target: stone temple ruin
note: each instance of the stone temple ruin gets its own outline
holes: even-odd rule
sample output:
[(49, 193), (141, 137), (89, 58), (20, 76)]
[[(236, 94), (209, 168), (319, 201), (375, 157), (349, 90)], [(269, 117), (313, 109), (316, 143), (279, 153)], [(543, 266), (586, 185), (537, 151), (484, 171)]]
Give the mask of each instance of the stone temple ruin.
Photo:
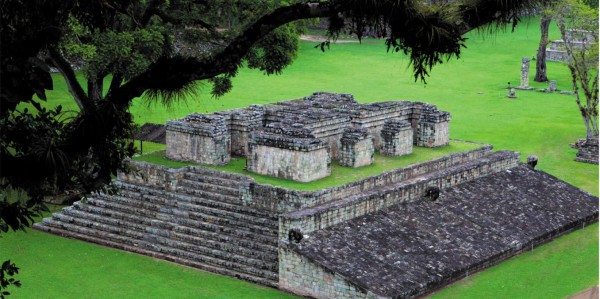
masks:
[[(259, 183), (249, 176), (198, 166), (171, 168), (143, 162), (131, 161), (138, 174), (120, 174), (114, 184), (121, 188), (117, 194), (94, 194), (33, 226), (39, 230), (153, 257), (269, 286), (300, 295), (318, 298), (408, 298), (426, 294), (559, 236), (598, 221), (598, 198), (534, 168), (537, 160), (532, 157), (523, 165), (518, 152), (494, 151), (489, 145), (396, 169), (339, 186), (313, 191), (299, 191)], [(356, 103), (347, 95), (315, 94), (309, 98), (206, 115), (194, 115), (168, 123), (169, 156), (176, 159), (226, 164), (231, 154), (246, 155), (249, 169), (262, 169), (274, 175), (290, 170), (289, 178), (302, 180), (325, 171), (321, 168), (331, 157), (352, 168), (371, 163), (373, 149), (395, 156), (409, 152), (413, 145), (438, 146), (447, 142), (448, 114), (423, 103), (396, 102), (362, 105)], [(278, 160), (288, 162), (291, 168), (273, 164)]]
[(418, 102), (396, 101), (368, 104), (360, 104), (353, 99), (352, 95), (324, 93), (320, 92), (304, 98), (260, 106), (254, 105), (247, 108), (218, 112), (210, 115), (192, 114), (180, 119), (167, 122), (167, 148), (166, 155), (169, 159), (213, 165), (226, 165), (233, 154), (247, 157), (247, 170), (256, 173), (305, 182), (316, 180), (330, 175), (332, 158), (349, 167), (358, 167), (371, 164), (375, 149), (388, 156), (400, 156), (412, 153), (412, 146), (436, 147), (448, 145), (450, 113), (438, 110), (435, 106)]

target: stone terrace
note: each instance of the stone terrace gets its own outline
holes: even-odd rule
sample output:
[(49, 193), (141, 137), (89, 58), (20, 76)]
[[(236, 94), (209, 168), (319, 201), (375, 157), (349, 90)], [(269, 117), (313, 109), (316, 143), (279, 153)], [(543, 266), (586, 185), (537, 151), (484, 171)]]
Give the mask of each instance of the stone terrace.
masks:
[(280, 280), (287, 283), (281, 288), (300, 294), (322, 298), (359, 297), (378, 296), (388, 298), (406, 298), (426, 293), (507, 258), (521, 251), (530, 249), (559, 235), (598, 220), (597, 198), (540, 171), (531, 170), (523, 165), (444, 190), (437, 201), (422, 200), (406, 204), (401, 204), (315, 232), (306, 234), (299, 244), (289, 243), (286, 249), (280, 249)]

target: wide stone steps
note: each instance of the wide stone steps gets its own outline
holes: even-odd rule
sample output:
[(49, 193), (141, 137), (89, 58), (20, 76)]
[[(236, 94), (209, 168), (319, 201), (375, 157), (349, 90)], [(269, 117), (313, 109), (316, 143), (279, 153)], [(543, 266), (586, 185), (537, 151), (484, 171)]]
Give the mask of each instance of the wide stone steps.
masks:
[[(122, 228), (126, 227), (133, 231), (145, 234), (149, 233), (179, 241), (211, 248), (262, 260), (277, 261), (277, 247), (270, 245), (263, 244), (264, 239), (237, 238), (223, 234), (212, 233), (187, 227), (182, 227), (173, 223), (156, 220), (149, 220), (135, 216), (128, 217), (125, 219), (127, 215), (118, 215), (113, 212), (112, 217), (87, 212), (86, 205), (78, 202), (70, 208), (63, 209), (62, 214), (68, 216), (92, 221), (116, 227)], [(235, 246), (230, 245), (232, 241), (235, 241)]]
[[(149, 246), (158, 248), (159, 252), (169, 252), (172, 254), (219, 266), (228, 267), (242, 272), (264, 277), (268, 278), (272, 278), (272, 274), (277, 268), (277, 263), (272, 261), (269, 264), (262, 260), (225, 252), (219, 250), (175, 240), (168, 237), (151, 233), (152, 229), (148, 227), (147, 232), (140, 232), (127, 228), (127, 229), (63, 214), (56, 214), (52, 218), (62, 223), (74, 224), (74, 229), (80, 231), (86, 231), (95, 236), (104, 236), (113, 241), (123, 242), (135, 246)], [(95, 231), (88, 231), (92, 229)]]
[[(199, 181), (185, 178), (178, 180), (178, 186), (185, 187), (202, 190), (209, 192), (214, 193), (230, 196), (237, 198), (239, 198), (240, 193), (239, 188), (222, 185), (215, 183), (208, 183)], [(218, 182), (222, 184), (224, 182)]]
[(178, 255), (174, 255), (164, 251), (161, 251), (159, 247), (143, 241), (139, 241), (138, 245), (132, 245), (128, 242), (113, 241), (109, 238), (105, 237), (110, 234), (99, 235), (99, 231), (93, 229), (78, 227), (72, 224), (57, 221), (47, 218), (41, 223), (33, 225), (36, 229), (50, 233), (118, 249), (145, 255), (173, 262), (207, 271), (246, 280), (276, 288), (278, 285), (276, 274), (272, 275), (267, 278), (254, 275), (233, 270), (229, 268), (201, 262), (197, 260)]
[(104, 196), (88, 200), (88, 204), (126, 213), (133, 214), (153, 219), (166, 220), (174, 222), (174, 219), (181, 220), (186, 219), (200, 223), (209, 223), (217, 225), (242, 229), (252, 233), (275, 237), (276, 233), (273, 231), (274, 227), (267, 225), (259, 225), (253, 224), (240, 220), (236, 220), (228, 218), (205, 214), (200, 212), (195, 212), (176, 208), (160, 206), (154, 206), (150, 204), (146, 204), (142, 202), (130, 200), (129, 198), (117, 196)]
[(172, 201), (184, 202), (196, 205), (200, 205), (212, 208), (234, 212), (241, 214), (245, 214), (263, 219), (268, 219), (273, 220), (274, 223), (278, 221), (277, 215), (242, 205), (239, 201), (235, 202), (224, 202), (212, 200), (195, 196), (192, 196), (167, 192), (134, 184), (117, 181), (113, 183), (120, 188), (121, 192), (131, 191), (145, 195), (152, 195), (157, 197), (164, 198), (163, 202)]
[(184, 178), (189, 180), (201, 182), (228, 187), (236, 187), (242, 182), (243, 182), (249, 179), (245, 176), (240, 174), (228, 172), (218, 171), (206, 168), (192, 168), (189, 172), (184, 173)]
[(193, 182), (185, 179), (180, 179), (182, 180), (178, 180), (178, 184), (176, 188), (176, 192), (180, 193), (187, 194), (198, 197), (216, 201), (235, 204), (241, 204), (239, 195), (234, 196), (232, 195), (209, 191), (197, 188), (193, 186)]
[(142, 195), (128, 190), (122, 190), (118, 196), (98, 195), (97, 198), (104, 199), (108, 201), (159, 212), (163, 212), (167, 209), (171, 209), (175, 211), (185, 211), (192, 214), (196, 214), (195, 217), (217, 217), (221, 219), (228, 219), (237, 222), (241, 221), (261, 228), (268, 227), (277, 227), (278, 221), (272, 217), (268, 218), (253, 214), (251, 209), (246, 208), (245, 214), (239, 211), (232, 211), (204, 205), (196, 204), (193, 197), (183, 198), (183, 201), (181, 196), (158, 196), (147, 194)]
[[(277, 247), (275, 227), (257, 226), (244, 225), (237, 222), (232, 222), (214, 217), (209, 217), (205, 218), (195, 217), (186, 211), (170, 209), (165, 209), (165, 212), (149, 211), (139, 207), (126, 205), (106, 199), (90, 198), (85, 205), (80, 203), (75, 205), (81, 210), (94, 214), (101, 215), (107, 217), (115, 217), (121, 219), (146, 225), (152, 224), (151, 220), (157, 220), (163, 222), (169, 222), (174, 225), (185, 226), (210, 232), (228, 235), (238, 238), (251, 240)], [(123, 199), (125, 198), (112, 196), (112, 199)]]

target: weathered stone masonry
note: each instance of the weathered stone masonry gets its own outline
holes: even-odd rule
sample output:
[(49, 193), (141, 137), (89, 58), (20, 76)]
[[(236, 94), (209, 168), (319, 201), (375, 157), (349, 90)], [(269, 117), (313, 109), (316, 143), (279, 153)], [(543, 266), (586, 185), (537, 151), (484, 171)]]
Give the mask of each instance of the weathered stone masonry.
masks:
[[(372, 154), (370, 142), (374, 143), (372, 149), (393, 155), (411, 154), (413, 142), (418, 146), (435, 147), (447, 145), (449, 140), (448, 124), (450, 120), (450, 113), (437, 110), (435, 106), (417, 102), (397, 101), (367, 104), (359, 104), (348, 94), (315, 93), (309, 97), (260, 106), (256, 105), (245, 108), (220, 112), (202, 117), (196, 114), (167, 123), (168, 140), (167, 158), (217, 165), (225, 164), (230, 154), (247, 156), (250, 171), (283, 178), (306, 181), (322, 178), (327, 172), (328, 164), (331, 159), (341, 161), (342, 165), (353, 167), (368, 165)], [(364, 136), (355, 142), (343, 137), (346, 130), (361, 130), (371, 137)], [(402, 129), (393, 136), (384, 134), (392, 132), (384, 129), (384, 124), (390, 121), (403, 124)], [(318, 153), (313, 149), (316, 139), (327, 145), (326, 149), (329, 153), (330, 159), (324, 159), (323, 149)], [(386, 143), (382, 140), (384, 135), (395, 140)], [(280, 158), (294, 165), (277, 162)], [(313, 144), (307, 147), (306, 142)]]
[[(36, 224), (34, 228), (48, 232), (150, 256), (278, 288), (301, 295), (319, 298), (407, 298), (424, 294), (558, 236), (596, 221), (598, 217), (597, 198), (542, 172), (522, 166), (518, 152), (494, 151), (490, 145), (393, 170), (340, 186), (314, 191), (301, 191), (261, 184), (246, 176), (197, 166), (173, 169), (141, 162), (131, 162), (139, 171), (135, 174), (120, 174), (115, 183), (121, 190), (116, 194), (95, 194)], [(239, 110), (228, 111), (208, 116), (197, 115), (171, 123), (171, 138), (185, 146), (200, 142), (215, 149), (211, 154), (176, 149), (170, 154), (175, 157), (196, 157), (213, 164), (224, 163), (231, 151), (258, 157), (249, 160), (248, 168), (261, 168), (284, 175), (312, 174), (316, 177), (328, 171), (307, 160), (322, 159), (321, 165), (330, 163), (336, 147), (337, 159), (352, 167), (371, 161), (370, 148), (385, 148), (386, 134), (380, 134), (387, 121), (414, 133), (413, 142), (433, 146), (445, 145), (448, 114), (421, 103), (398, 102), (358, 105), (347, 95), (316, 94), (308, 98)], [(337, 109), (348, 112), (327, 119), (328, 113)], [(310, 112), (298, 116), (299, 106)], [(431, 190), (439, 190), (439, 198), (431, 195)], [(269, 161), (268, 154), (279, 157)], [(290, 159), (278, 165), (280, 159)]]
[(200, 163), (214, 165), (225, 165), (229, 162), (230, 158), (231, 135), (227, 120), (223, 117), (216, 115), (191, 114), (180, 120), (168, 121), (166, 135), (167, 149), (166, 156), (170, 159), (182, 161), (194, 161)]
[(263, 129), (252, 132), (250, 141), (248, 143), (248, 149), (247, 169), (252, 172), (303, 182), (307, 182), (329, 176), (331, 172), (331, 160), (329, 146), (321, 140), (316, 138), (307, 130), (301, 127), (287, 126), (284, 124), (274, 124)]

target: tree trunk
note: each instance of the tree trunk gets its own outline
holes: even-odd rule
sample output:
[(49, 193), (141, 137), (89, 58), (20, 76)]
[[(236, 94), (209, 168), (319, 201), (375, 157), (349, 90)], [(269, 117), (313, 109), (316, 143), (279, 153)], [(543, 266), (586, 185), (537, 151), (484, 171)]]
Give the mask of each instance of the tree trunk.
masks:
[(534, 81), (539, 82), (547, 82), (548, 80), (546, 72), (546, 49), (548, 42), (548, 38), (549, 26), (551, 21), (551, 17), (544, 13), (542, 13), (541, 22), (541, 36), (539, 46), (537, 53), (536, 64), (536, 72), (535, 76)]

